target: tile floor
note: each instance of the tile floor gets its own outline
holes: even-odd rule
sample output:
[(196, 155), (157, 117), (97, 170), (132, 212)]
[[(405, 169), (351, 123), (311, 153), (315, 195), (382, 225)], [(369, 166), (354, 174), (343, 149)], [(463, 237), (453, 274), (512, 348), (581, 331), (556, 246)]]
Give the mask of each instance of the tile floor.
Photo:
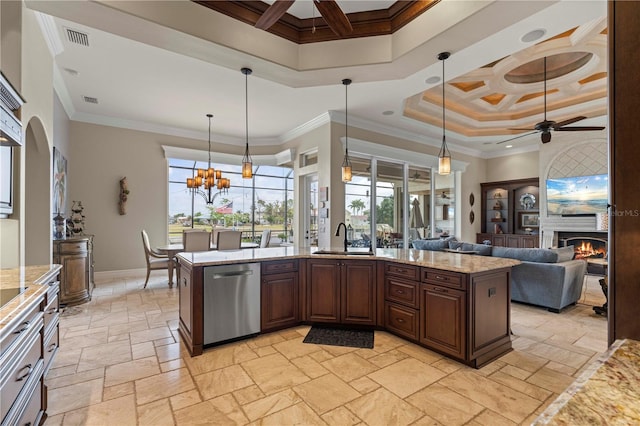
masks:
[(585, 366), (606, 349), (606, 318), (594, 315), (590, 305), (605, 302), (595, 277), (588, 277), (587, 286), (580, 303), (556, 315), (543, 309), (517, 304), (512, 305), (513, 351), (479, 370), (470, 368), (385, 332), (376, 332), (373, 350), (302, 344), (308, 326), (302, 326), (207, 350), (202, 356), (191, 358), (181, 344), (177, 330), (178, 316), (177, 290), (166, 287), (166, 276), (158, 274), (144, 290), (141, 277), (98, 282), (92, 302), (67, 309), (60, 321), (60, 349), (46, 379), (49, 391), (48, 425), (121, 425), (254, 424), (277, 425), (297, 424), (360, 425), (495, 425), (528, 424), (569, 385)]

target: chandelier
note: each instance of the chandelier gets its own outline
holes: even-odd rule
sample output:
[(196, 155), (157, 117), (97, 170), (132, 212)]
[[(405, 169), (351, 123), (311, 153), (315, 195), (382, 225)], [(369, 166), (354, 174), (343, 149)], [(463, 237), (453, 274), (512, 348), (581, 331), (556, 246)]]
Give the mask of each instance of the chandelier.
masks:
[[(212, 190), (217, 188), (220, 193), (227, 193), (230, 186), (230, 181), (228, 178), (222, 177), (222, 171), (211, 168), (211, 122), (212, 114), (207, 114), (209, 122), (208, 137), (208, 165), (207, 169), (201, 169), (199, 168), (194, 170), (194, 176), (191, 178), (187, 178), (187, 188), (191, 189), (194, 193), (200, 194), (205, 200), (207, 204), (213, 204), (217, 194), (212, 194)], [(203, 187), (204, 191), (199, 188)]]

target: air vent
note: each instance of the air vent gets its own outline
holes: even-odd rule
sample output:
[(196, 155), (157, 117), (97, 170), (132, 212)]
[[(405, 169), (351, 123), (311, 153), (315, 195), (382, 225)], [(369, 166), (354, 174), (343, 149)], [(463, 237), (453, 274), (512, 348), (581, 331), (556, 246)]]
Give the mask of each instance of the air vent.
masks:
[(98, 99), (94, 97), (83, 96), (84, 101), (88, 103), (98, 104)]
[(66, 32), (69, 42), (82, 45), (89, 47), (88, 34), (84, 33), (68, 28), (66, 28)]

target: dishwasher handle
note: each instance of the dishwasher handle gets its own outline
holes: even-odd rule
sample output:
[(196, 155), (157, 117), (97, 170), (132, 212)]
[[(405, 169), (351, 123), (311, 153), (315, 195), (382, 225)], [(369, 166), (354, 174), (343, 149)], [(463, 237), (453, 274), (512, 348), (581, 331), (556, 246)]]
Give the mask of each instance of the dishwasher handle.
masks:
[(218, 273), (212, 274), (212, 278), (215, 279), (238, 276), (244, 276), (253, 275), (253, 271), (249, 270), (244, 270), (246, 271), (233, 271), (221, 273)]

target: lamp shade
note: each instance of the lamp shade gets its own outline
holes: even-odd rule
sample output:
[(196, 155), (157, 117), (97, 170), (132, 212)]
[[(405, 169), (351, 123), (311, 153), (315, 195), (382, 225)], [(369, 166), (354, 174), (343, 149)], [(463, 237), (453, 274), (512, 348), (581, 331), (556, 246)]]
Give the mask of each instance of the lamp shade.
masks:
[(451, 171), (451, 157), (449, 156), (442, 156), (444, 157), (439, 157), (439, 166), (438, 173), (441, 175), (449, 175)]

